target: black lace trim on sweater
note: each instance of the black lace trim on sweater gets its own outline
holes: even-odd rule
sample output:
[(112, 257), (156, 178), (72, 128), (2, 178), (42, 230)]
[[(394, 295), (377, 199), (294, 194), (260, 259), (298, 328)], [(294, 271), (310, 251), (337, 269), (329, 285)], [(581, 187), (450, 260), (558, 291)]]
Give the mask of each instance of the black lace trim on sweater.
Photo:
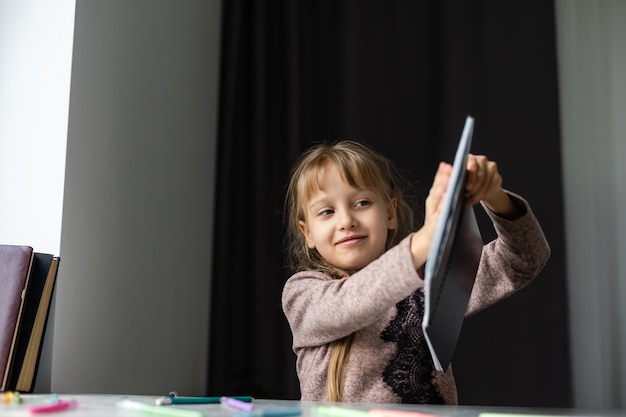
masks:
[(383, 373), (383, 380), (401, 399), (401, 403), (430, 404), (443, 404), (444, 400), (437, 391), (433, 383), (433, 377), (434, 365), (422, 331), (422, 320), (424, 308), (424, 295), (422, 290), (415, 292), (410, 296), (396, 304), (398, 312), (396, 317), (390, 323), (380, 336), (383, 340), (396, 343), (398, 348), (397, 356), (388, 365)]

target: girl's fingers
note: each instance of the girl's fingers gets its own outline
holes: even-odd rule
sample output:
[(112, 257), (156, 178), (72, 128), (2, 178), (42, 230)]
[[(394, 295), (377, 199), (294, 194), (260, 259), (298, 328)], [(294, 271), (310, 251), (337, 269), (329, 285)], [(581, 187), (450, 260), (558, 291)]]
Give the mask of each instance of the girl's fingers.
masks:
[(451, 169), (451, 165), (441, 162), (439, 166), (429, 194), (431, 194), (437, 199), (435, 200), (440, 200), (445, 192), (450, 177)]
[(488, 161), (485, 156), (478, 156), (471, 154), (468, 157), (467, 168), (466, 191), (469, 192), (475, 193), (476, 190), (480, 188), (485, 179), (486, 175), (487, 165)]
[(451, 165), (442, 162), (439, 166), (432, 185), (426, 200), (426, 205), (425, 222), (435, 221), (439, 211), (451, 173)]
[(469, 155), (468, 160), (468, 170), (465, 190), (466, 192), (467, 203), (471, 205), (476, 204), (481, 200), (487, 198), (493, 191), (501, 186), (502, 180), (496, 162), (490, 161), (484, 156)]

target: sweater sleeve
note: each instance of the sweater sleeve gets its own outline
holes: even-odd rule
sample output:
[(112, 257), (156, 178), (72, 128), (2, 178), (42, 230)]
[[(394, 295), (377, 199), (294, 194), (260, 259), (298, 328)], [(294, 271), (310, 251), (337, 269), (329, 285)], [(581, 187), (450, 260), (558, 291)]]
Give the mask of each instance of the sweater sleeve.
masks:
[(282, 306), (292, 331), (294, 348), (317, 346), (332, 342), (356, 331), (375, 321), (392, 306), (422, 286), (423, 282), (415, 270), (409, 248), (410, 236), (409, 236), (367, 266), (346, 279), (334, 279), (320, 272), (308, 271), (296, 273), (285, 284), (282, 295)]
[(498, 237), (484, 246), (475, 282), (466, 313), (466, 315), (471, 315), (510, 295), (526, 285), (537, 276), (547, 262), (551, 252), (549, 245), (540, 226), (529, 205), (522, 197), (508, 193), (517, 205), (524, 208), (526, 212), (522, 217), (512, 221), (500, 217), (485, 208), (493, 223)]

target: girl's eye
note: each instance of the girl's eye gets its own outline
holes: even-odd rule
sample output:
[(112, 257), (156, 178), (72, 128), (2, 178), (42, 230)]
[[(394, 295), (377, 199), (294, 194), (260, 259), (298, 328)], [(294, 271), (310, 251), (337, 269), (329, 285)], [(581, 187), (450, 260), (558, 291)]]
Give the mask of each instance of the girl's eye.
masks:
[(326, 209), (319, 212), (318, 215), (322, 216), (326, 216), (330, 215), (335, 212), (331, 209)]
[(359, 200), (355, 205), (355, 206), (360, 207), (368, 206), (371, 203), (367, 200)]

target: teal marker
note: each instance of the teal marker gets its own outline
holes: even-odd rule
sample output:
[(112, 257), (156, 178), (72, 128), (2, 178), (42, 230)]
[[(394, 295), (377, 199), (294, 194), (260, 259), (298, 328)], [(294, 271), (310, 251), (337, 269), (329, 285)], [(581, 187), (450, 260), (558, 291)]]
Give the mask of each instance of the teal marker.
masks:
[[(207, 404), (220, 403), (222, 397), (196, 397), (174, 396), (166, 396), (155, 400), (157, 405), (187, 404)], [(253, 397), (249, 396), (229, 396), (229, 398), (235, 399), (240, 401), (249, 402), (253, 402)]]
[(270, 408), (258, 409), (251, 411), (240, 411), (232, 415), (232, 417), (287, 417), (298, 416), (302, 414), (302, 410), (300, 408), (283, 407), (279, 408)]

